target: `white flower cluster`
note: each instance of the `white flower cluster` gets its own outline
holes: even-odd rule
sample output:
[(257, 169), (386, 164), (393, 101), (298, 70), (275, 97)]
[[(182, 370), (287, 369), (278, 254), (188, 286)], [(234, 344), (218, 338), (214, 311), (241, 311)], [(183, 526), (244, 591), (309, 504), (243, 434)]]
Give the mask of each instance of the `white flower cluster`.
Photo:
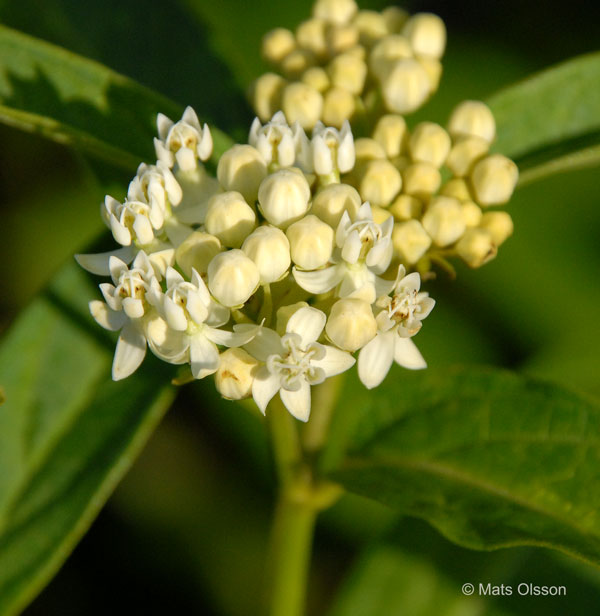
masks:
[(317, 0), (313, 8), (313, 17), (301, 23), (294, 32), (280, 27), (270, 31), (263, 37), (262, 56), (282, 74), (266, 73), (255, 82), (252, 92), (252, 102), (259, 118), (265, 122), (281, 108), (290, 122), (298, 121), (303, 128), (312, 129), (320, 119), (328, 125), (337, 127), (377, 105), (381, 98), (387, 110), (396, 113), (410, 113), (421, 107), (437, 89), (442, 71), (440, 60), (445, 50), (446, 30), (441, 18), (429, 13), (421, 13), (411, 16), (397, 7), (389, 7), (381, 12), (359, 10), (354, 0)]

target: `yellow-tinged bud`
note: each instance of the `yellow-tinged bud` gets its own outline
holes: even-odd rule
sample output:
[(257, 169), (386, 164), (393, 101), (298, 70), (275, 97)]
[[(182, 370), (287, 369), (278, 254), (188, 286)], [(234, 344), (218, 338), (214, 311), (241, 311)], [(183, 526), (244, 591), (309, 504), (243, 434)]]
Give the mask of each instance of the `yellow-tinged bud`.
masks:
[(243, 251), (257, 266), (262, 284), (275, 282), (281, 279), (289, 269), (291, 263), (289, 242), (286, 236), (280, 229), (266, 225), (259, 227), (246, 238), (242, 246)]
[(323, 104), (323, 97), (316, 89), (304, 83), (296, 82), (286, 86), (283, 91), (282, 100), (282, 108), (287, 119), (290, 124), (298, 121), (302, 128), (307, 129), (312, 129), (321, 116)]
[(177, 248), (175, 254), (176, 263), (189, 279), (192, 277), (192, 267), (200, 274), (206, 274), (209, 264), (216, 255), (223, 250), (219, 239), (208, 233), (197, 231), (193, 231)]
[(487, 230), (491, 235), (496, 246), (500, 246), (506, 239), (512, 235), (514, 229), (514, 225), (511, 217), (508, 213), (499, 211), (497, 211), (484, 213), (479, 224), (480, 228)]
[(242, 194), (247, 203), (254, 204), (258, 193), (258, 187), (267, 174), (267, 166), (261, 154), (253, 146), (237, 144), (232, 147), (221, 156), (217, 168), (217, 179), (226, 191), (236, 191)]
[(428, 163), (438, 168), (443, 165), (450, 151), (451, 143), (450, 137), (446, 131), (439, 125), (431, 122), (422, 122), (416, 126), (415, 130), (411, 135), (409, 145), (412, 158), (416, 162)]
[(466, 227), (461, 205), (459, 201), (450, 197), (439, 196), (432, 199), (422, 220), (423, 226), (432, 238), (434, 243), (441, 247), (447, 246), (453, 243), (461, 237), (465, 231)]
[(281, 109), (281, 99), (283, 90), (287, 82), (283, 77), (274, 73), (265, 73), (258, 78), (254, 83), (251, 90), (251, 99), (253, 107), (261, 121), (265, 122), (270, 120), (277, 110)]
[(330, 184), (318, 192), (313, 200), (311, 212), (334, 229), (336, 230), (344, 211), (347, 211), (351, 220), (355, 220), (362, 202), (359, 193), (351, 186), (347, 184)]
[(385, 209), (379, 206), (372, 206), (372, 216), (375, 223), (380, 225), (384, 223), (386, 220), (392, 216), (388, 209)]
[(465, 262), (469, 267), (476, 268), (481, 266), (495, 257), (497, 253), (497, 247), (493, 240), (491, 233), (485, 229), (477, 228), (469, 228), (457, 243), (455, 248), (457, 253)]
[(471, 174), (471, 182), (473, 187), (477, 202), (483, 206), (497, 205), (506, 203), (511, 197), (518, 180), (518, 169), (516, 165), (513, 161), (502, 155), (498, 154), (494, 154), (482, 159), (476, 163)]
[(399, 33), (409, 17), (408, 12), (396, 6), (390, 6), (381, 11), (386, 24), (388, 32), (393, 33)]
[(466, 137), (459, 140), (452, 148), (446, 161), (446, 165), (455, 176), (460, 177), (468, 176), (475, 162), (487, 154), (489, 147), (489, 143), (483, 139), (476, 137)]
[(283, 59), (281, 63), (281, 70), (289, 79), (297, 79), (309, 68), (315, 65), (316, 62), (314, 54), (308, 50), (300, 48), (294, 50)]
[(446, 196), (455, 198), (461, 201), (467, 201), (472, 199), (471, 193), (466, 181), (462, 178), (453, 178), (443, 184), (440, 190), (440, 194)]
[(441, 58), (445, 50), (446, 42), (446, 29), (442, 20), (436, 15), (428, 13), (418, 13), (407, 20), (402, 32), (409, 40), (414, 50), (415, 54), (430, 57), (437, 59)]
[(366, 62), (367, 54), (367, 49), (362, 45), (358, 44), (345, 51), (346, 54), (351, 54), (360, 59)]
[(441, 78), (442, 77), (443, 69), (442, 63), (438, 60), (434, 58), (425, 56), (418, 56), (417, 60), (428, 75), (430, 86), (430, 94), (432, 94), (438, 89)]
[(353, 94), (357, 95), (362, 92), (367, 72), (367, 66), (363, 61), (352, 54), (340, 54), (331, 61), (328, 66), (328, 71), (332, 84), (336, 87), (342, 88)]
[(392, 243), (396, 253), (404, 264), (411, 265), (417, 262), (427, 251), (431, 245), (432, 241), (429, 235), (418, 220), (410, 220), (395, 225), (392, 234)]
[(354, 113), (356, 108), (356, 104), (354, 96), (345, 89), (334, 87), (327, 91), (324, 96), (322, 115), (323, 121), (325, 125), (340, 128), (345, 121), (350, 119)]
[(406, 121), (402, 116), (394, 114), (388, 114), (382, 116), (377, 123), (373, 133), (373, 139), (382, 146), (386, 156), (390, 159), (398, 156), (404, 151), (408, 135)]
[(260, 275), (256, 265), (242, 250), (234, 249), (220, 253), (213, 258), (208, 267), (208, 287), (213, 296), (223, 305), (229, 307), (242, 306), (256, 290), (260, 281)]
[(353, 24), (331, 24), (327, 31), (327, 43), (330, 55), (333, 56), (346, 51), (358, 44), (359, 40), (359, 32), (357, 27)]
[(330, 85), (330, 81), (326, 71), (321, 67), (311, 67), (304, 72), (301, 78), (302, 82), (321, 93), (326, 91)]
[(215, 195), (209, 200), (205, 223), (206, 230), (220, 240), (225, 247), (239, 248), (247, 236), (252, 232), (256, 225), (256, 215), (254, 211), (247, 203), (239, 192), (232, 191)]
[(266, 177), (260, 185), (258, 192), (259, 207), (267, 221), (274, 225), (285, 229), (290, 224), (303, 217), (308, 210), (311, 193), (310, 187), (302, 172), (294, 168), (281, 169)]
[(218, 392), (224, 397), (231, 400), (239, 400), (250, 397), (252, 390), (252, 386), (259, 363), (255, 358), (241, 348), (229, 348), (219, 355), (219, 367), (215, 374), (215, 385)]
[(356, 15), (353, 22), (358, 28), (360, 35), (360, 41), (364, 46), (371, 47), (377, 41), (388, 34), (386, 22), (384, 18), (380, 13), (370, 10), (361, 10)]
[(406, 194), (402, 194), (397, 196), (389, 208), (389, 212), (393, 215), (396, 220), (403, 221), (421, 217), (423, 207), (423, 203), (415, 197)]
[(263, 35), (261, 51), (263, 58), (267, 61), (273, 64), (277, 64), (282, 61), (285, 57), (295, 49), (296, 45), (294, 35), (290, 30), (283, 28), (277, 28)]
[(390, 158), (390, 162), (402, 173), (409, 166), (413, 163), (408, 156), (401, 155)]
[(355, 156), (357, 161), (364, 161), (380, 159), (386, 159), (386, 153), (383, 147), (376, 140), (369, 138), (360, 138), (355, 140)]
[(369, 66), (372, 72), (381, 80), (385, 79), (394, 68), (398, 61), (404, 59), (410, 59), (414, 57), (412, 48), (407, 38), (398, 34), (390, 34), (378, 41), (373, 48), (369, 56)]
[(482, 213), (481, 209), (477, 204), (472, 201), (466, 201), (461, 204), (461, 206), (465, 223), (468, 227), (474, 227), (479, 225), (482, 218)]
[(320, 268), (328, 263), (332, 255), (334, 242), (334, 232), (332, 228), (314, 215), (309, 215), (290, 225), (286, 232), (290, 245), (292, 261), (299, 267), (306, 270), (312, 270)]
[(344, 298), (333, 304), (326, 326), (326, 334), (334, 344), (345, 351), (354, 352), (366, 345), (377, 334), (377, 324), (370, 305), (367, 301), (355, 298)]
[(319, 18), (314, 17), (301, 23), (296, 30), (296, 40), (300, 46), (310, 51), (317, 57), (322, 58), (326, 55), (327, 51), (326, 28), (328, 23), (324, 20)]
[(453, 138), (466, 137), (478, 137), (490, 143), (494, 140), (496, 131), (495, 121), (492, 112), (483, 102), (468, 100), (459, 104), (452, 112), (448, 125), (448, 129)]
[(420, 107), (427, 99), (430, 93), (430, 82), (428, 74), (418, 61), (414, 59), (405, 59), (398, 61), (393, 69), (382, 82), (382, 94), (387, 108), (391, 111), (402, 114), (414, 111)]
[(343, 24), (349, 22), (358, 10), (357, 3), (353, 0), (317, 0), (313, 7), (313, 16), (331, 22), (338, 24)]
[(415, 163), (408, 166), (402, 173), (404, 187), (403, 192), (421, 199), (426, 199), (436, 192), (439, 188), (441, 183), (441, 176), (437, 167), (427, 163)]
[(369, 201), (371, 205), (388, 206), (396, 196), (402, 187), (402, 178), (400, 172), (387, 160), (372, 160), (365, 164), (364, 172), (360, 181), (359, 192), (364, 201)]

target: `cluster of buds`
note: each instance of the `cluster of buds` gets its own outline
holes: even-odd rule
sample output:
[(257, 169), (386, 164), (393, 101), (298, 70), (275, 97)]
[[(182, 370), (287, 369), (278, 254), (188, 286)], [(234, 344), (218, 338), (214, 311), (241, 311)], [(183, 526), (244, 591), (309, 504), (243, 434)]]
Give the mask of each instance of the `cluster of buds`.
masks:
[(294, 32), (284, 28), (276, 28), (263, 36), (262, 55), (278, 72), (265, 73), (254, 83), (251, 96), (253, 105), (260, 120), (266, 121), (281, 108), (290, 122), (298, 121), (303, 128), (312, 129), (319, 121), (338, 128), (347, 120), (355, 119), (382, 103), (387, 111), (404, 114), (418, 110), (438, 88), (442, 70), (440, 59), (445, 51), (446, 31), (442, 20), (434, 14), (421, 13), (410, 16), (400, 8), (392, 6), (380, 12), (359, 10), (354, 0), (317, 0), (313, 8), (313, 16), (299, 25)]

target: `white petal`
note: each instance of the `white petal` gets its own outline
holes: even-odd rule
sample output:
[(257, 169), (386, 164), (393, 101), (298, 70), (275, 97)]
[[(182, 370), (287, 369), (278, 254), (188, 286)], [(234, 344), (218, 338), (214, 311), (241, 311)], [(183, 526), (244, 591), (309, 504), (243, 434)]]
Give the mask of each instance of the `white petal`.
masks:
[(255, 117), (251, 125), (248, 138), (248, 143), (254, 147), (256, 147), (256, 144), (258, 136), (258, 131), (263, 127), (258, 117)]
[(169, 326), (178, 331), (184, 331), (187, 329), (188, 323), (183, 307), (175, 302), (169, 296), (164, 296), (163, 303), (164, 315)]
[(108, 283), (101, 283), (99, 287), (104, 298), (109, 307), (113, 310), (117, 311), (121, 310), (122, 306), (122, 298), (119, 296), (115, 296), (115, 288), (112, 284)]
[(172, 216), (165, 224), (164, 229), (170, 242), (176, 247), (180, 245), (192, 232), (192, 228), (179, 222)]
[(360, 207), (356, 219), (359, 220), (373, 220), (372, 211), (369, 201), (365, 201)]
[(349, 353), (328, 345), (323, 345), (325, 352), (325, 356), (319, 360), (313, 360), (311, 364), (324, 370), (326, 377), (337, 375), (347, 370), (354, 365), (356, 360)]
[(427, 368), (427, 365), (420, 352), (414, 343), (410, 338), (403, 338), (396, 336), (395, 342), (394, 359), (400, 365), (405, 368), (414, 370)]
[(208, 309), (206, 304), (203, 300), (202, 295), (200, 292), (189, 291), (187, 297), (186, 306), (187, 310), (191, 317), (197, 324), (201, 324), (205, 322), (208, 316)]
[(345, 173), (349, 171), (354, 167), (355, 161), (355, 149), (353, 137), (350, 131), (349, 123), (345, 122), (341, 132), (342, 139), (338, 148), (338, 153), (337, 160), (339, 171)]
[(166, 321), (161, 317), (157, 315), (146, 322), (145, 332), (150, 349), (156, 356), (172, 364), (179, 364), (189, 362), (189, 350), (190, 338), (185, 333), (176, 331), (169, 327)]
[[(256, 333), (253, 339), (244, 345), (244, 349), (254, 357), (260, 361), (266, 361), (269, 356), (284, 353), (284, 349), (279, 336), (274, 330), (262, 326)], [(234, 326), (234, 332), (247, 333), (257, 326), (249, 324), (240, 324)]]
[(172, 267), (168, 267), (166, 271), (166, 276), (167, 288), (170, 288), (174, 286), (179, 283), (184, 282), (183, 276)]
[(205, 323), (212, 327), (219, 327), (225, 324), (229, 321), (230, 317), (230, 310), (226, 307), (211, 299), (208, 307), (209, 313)]
[(347, 262), (352, 264), (356, 263), (360, 255), (362, 244), (360, 236), (357, 230), (353, 230), (345, 239), (342, 250), (342, 258)]
[(144, 313), (144, 309), (143, 300), (129, 297), (125, 297), (122, 302), (123, 310), (129, 318), (134, 319), (142, 317)]
[(211, 156), (213, 148), (213, 141), (211, 133), (209, 127), (205, 124), (204, 124), (202, 133), (202, 137), (200, 142), (197, 147), (197, 151), (199, 158), (203, 161), (205, 161)]
[(315, 135), (312, 140), (312, 149), (314, 169), (317, 174), (322, 175), (327, 175), (331, 173), (333, 169), (332, 158), (331, 152), (324, 139), (319, 135)]
[(188, 171), (196, 168), (196, 155), (194, 151), (189, 148), (185, 147), (181, 147), (175, 154), (175, 158), (180, 169), (184, 171)]
[(421, 282), (419, 272), (413, 272), (403, 278), (396, 286), (396, 290), (413, 291), (419, 291)]
[(187, 106), (185, 109), (181, 119), (188, 124), (200, 131), (200, 124), (197, 115), (195, 111), (191, 106)]
[(119, 256), (111, 255), (110, 254), (108, 263), (109, 267), (109, 272), (112, 279), (115, 284), (117, 283), (122, 273), (128, 270), (127, 264), (118, 257)]
[(158, 112), (157, 119), (157, 126), (158, 132), (160, 139), (164, 140), (167, 136), (170, 129), (173, 125), (173, 121), (163, 114)]
[(305, 306), (297, 310), (289, 319), (286, 326), (286, 332), (291, 332), (300, 335), (302, 342), (302, 348), (306, 349), (308, 345), (316, 341), (319, 337), (325, 326), (326, 320), (326, 314), (315, 308)]
[(241, 331), (231, 332), (215, 328), (205, 327), (204, 331), (207, 338), (217, 344), (229, 347), (236, 347), (244, 345), (250, 342), (256, 335), (260, 328), (258, 325)]
[(419, 302), (420, 310), (416, 315), (421, 320), (425, 318), (430, 314), (436, 303), (434, 299), (429, 297), (425, 297)]
[(344, 244), (347, 232), (348, 227), (352, 224), (350, 217), (347, 211), (348, 210), (344, 210), (336, 231), (336, 245), (341, 248)]
[[(387, 270), (393, 256), (393, 246), (390, 238), (387, 237), (380, 240), (375, 247), (372, 248), (367, 257), (367, 263), (374, 273), (381, 274)], [(374, 252), (371, 263), (368, 257)]]
[(127, 246), (112, 251), (94, 254), (79, 254), (75, 255), (75, 259), (80, 266), (92, 274), (106, 276), (110, 275), (109, 264), (109, 260), (111, 256), (117, 257), (128, 265), (132, 261), (136, 249), (132, 246)]
[(183, 192), (181, 187), (170, 170), (166, 166), (159, 164), (159, 168), (163, 176), (165, 185), (165, 189), (171, 205), (176, 206), (180, 203), (183, 195)]
[(217, 371), (219, 363), (219, 353), (215, 344), (206, 338), (203, 333), (199, 333), (191, 338), (190, 345), (190, 354), (191, 370), (194, 378), (201, 379)]
[(277, 148), (278, 154), (278, 161), (281, 167), (285, 167), (292, 166), (295, 160), (295, 146), (292, 135), (289, 133), (285, 133), (282, 138)]
[[(172, 266), (175, 261), (175, 250), (171, 247), (166, 249), (151, 253), (148, 258), (156, 276), (158, 276), (160, 280), (165, 276), (167, 267)], [(169, 244), (161, 244), (165, 246)]]
[(145, 357), (146, 349), (146, 340), (141, 330), (133, 322), (128, 322), (123, 328), (118, 340), (112, 367), (112, 378), (116, 381), (123, 379), (132, 374), (140, 365)]
[(396, 335), (395, 332), (378, 333), (359, 353), (358, 362), (358, 372), (360, 380), (367, 388), (371, 389), (379, 385), (387, 375), (394, 359), (394, 344)]
[(129, 246), (131, 243), (131, 234), (129, 230), (122, 224), (118, 220), (112, 213), (109, 219), (110, 227), (114, 238), (116, 242), (124, 246)]
[(154, 143), (155, 151), (158, 161), (164, 164), (169, 168), (173, 167), (175, 160), (173, 153), (168, 149), (166, 148), (164, 144), (160, 139), (154, 138)]
[(332, 266), (321, 270), (309, 271), (304, 271), (298, 270), (294, 267), (292, 271), (294, 278), (299, 286), (310, 293), (318, 294), (327, 292), (336, 286), (342, 279), (344, 275), (344, 269), (338, 266)]
[(283, 403), (290, 413), (299, 420), (304, 422), (308, 421), (311, 408), (311, 388), (307, 381), (303, 380), (301, 382), (301, 386), (298, 390), (294, 391), (283, 389), (280, 390), (280, 396)]
[(255, 402), (263, 414), (265, 414), (267, 406), (270, 401), (280, 388), (280, 382), (278, 377), (272, 374), (263, 366), (257, 373), (252, 385), (252, 394)]
[(376, 276), (374, 281), (376, 293), (377, 297), (387, 296), (393, 290), (394, 286), (394, 281), (390, 281)]
[(140, 244), (147, 244), (151, 242), (154, 238), (154, 234), (150, 220), (146, 216), (142, 215), (137, 215), (134, 220), (133, 229)]
[(117, 312), (111, 309), (103, 302), (99, 300), (94, 300), (89, 302), (89, 309), (92, 316), (101, 327), (110, 331), (117, 331), (126, 323), (127, 319), (123, 312)]

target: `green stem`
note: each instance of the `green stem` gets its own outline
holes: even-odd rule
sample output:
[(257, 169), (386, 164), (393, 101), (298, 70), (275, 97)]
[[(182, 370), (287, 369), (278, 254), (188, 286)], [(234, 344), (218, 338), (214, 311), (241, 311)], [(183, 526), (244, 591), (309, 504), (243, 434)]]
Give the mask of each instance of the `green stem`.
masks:
[(273, 304), (272, 298), (272, 294), (270, 284), (267, 283), (262, 286), (263, 294), (263, 303), (261, 307), (258, 319), (259, 324), (265, 318), (265, 326), (268, 327), (271, 325)]

